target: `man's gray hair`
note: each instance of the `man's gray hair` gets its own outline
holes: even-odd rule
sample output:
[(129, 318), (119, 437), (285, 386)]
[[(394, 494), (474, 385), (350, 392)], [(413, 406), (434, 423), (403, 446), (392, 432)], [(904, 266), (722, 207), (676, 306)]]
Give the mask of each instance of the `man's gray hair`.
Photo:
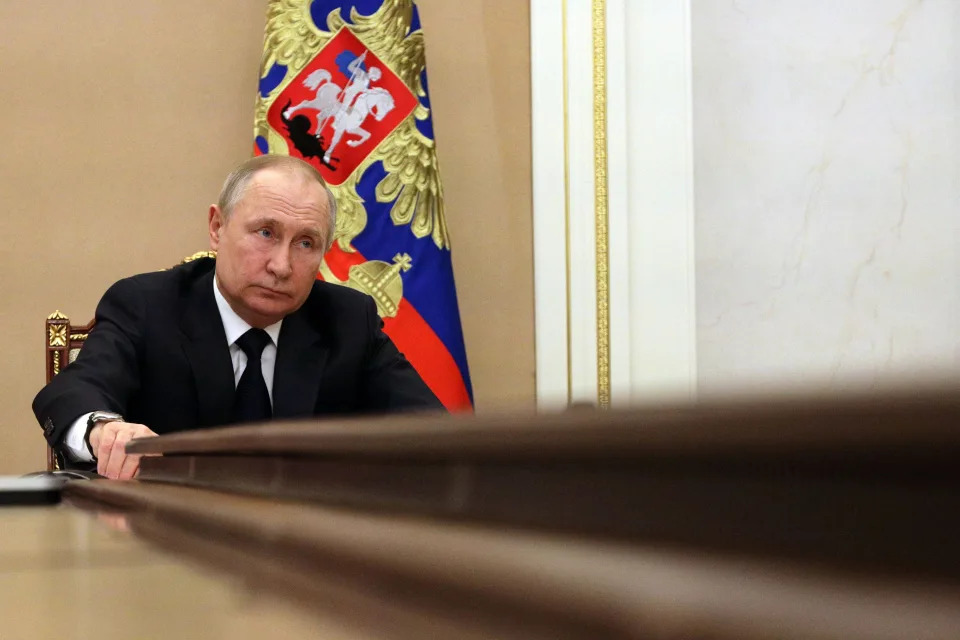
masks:
[(231, 172), (225, 181), (218, 199), (218, 206), (224, 217), (224, 222), (228, 220), (233, 209), (241, 200), (252, 177), (261, 170), (276, 169), (299, 172), (306, 177), (314, 180), (322, 186), (328, 198), (328, 231), (324, 252), (328, 251), (333, 244), (336, 227), (337, 205), (334, 195), (317, 169), (301, 159), (284, 155), (266, 154), (249, 159)]

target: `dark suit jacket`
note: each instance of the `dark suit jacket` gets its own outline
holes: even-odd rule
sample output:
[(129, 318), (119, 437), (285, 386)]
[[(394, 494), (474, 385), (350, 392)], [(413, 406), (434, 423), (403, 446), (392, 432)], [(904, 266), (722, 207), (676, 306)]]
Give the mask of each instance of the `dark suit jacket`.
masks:
[[(48, 441), (56, 450), (70, 424), (83, 414), (97, 409), (120, 412), (128, 421), (144, 424), (159, 434), (186, 429), (224, 425), (230, 423), (235, 386), (229, 349), (213, 292), (214, 259), (204, 258), (161, 272), (139, 275), (119, 281), (106, 292), (96, 310), (96, 323), (76, 361), (65, 368), (36, 396), (32, 407)], [(383, 331), (373, 298), (342, 286), (318, 281), (302, 307), (284, 319), (279, 337), (273, 385), (274, 418), (280, 419), (319, 415), (377, 413), (413, 409), (442, 409), (442, 405)]]

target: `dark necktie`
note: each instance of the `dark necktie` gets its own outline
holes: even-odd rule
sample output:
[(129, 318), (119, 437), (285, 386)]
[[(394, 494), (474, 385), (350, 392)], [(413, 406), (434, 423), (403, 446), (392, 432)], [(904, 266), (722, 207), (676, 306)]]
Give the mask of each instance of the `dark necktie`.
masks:
[(236, 343), (246, 355), (247, 363), (236, 388), (235, 400), (233, 414), (234, 422), (247, 422), (269, 420), (272, 416), (272, 411), (270, 399), (266, 384), (261, 370), (261, 357), (264, 347), (271, 342), (271, 338), (264, 330), (253, 328), (237, 339)]

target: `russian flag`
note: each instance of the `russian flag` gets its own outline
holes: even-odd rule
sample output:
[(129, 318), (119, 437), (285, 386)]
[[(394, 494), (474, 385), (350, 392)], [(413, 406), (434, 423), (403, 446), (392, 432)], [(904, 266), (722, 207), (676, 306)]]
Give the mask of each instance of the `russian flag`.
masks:
[[(314, 165), (329, 182), (346, 222), (338, 219), (338, 241), (326, 256), (320, 276), (375, 295), (386, 332), (449, 411), (472, 410), (473, 397), (456, 294), (436, 158), (419, 15), (413, 0), (354, 0), (350, 3), (333, 0), (271, 0), (268, 9), (255, 119), (255, 154), (276, 153), (295, 155)], [(381, 282), (392, 282), (389, 288), (379, 288)]]

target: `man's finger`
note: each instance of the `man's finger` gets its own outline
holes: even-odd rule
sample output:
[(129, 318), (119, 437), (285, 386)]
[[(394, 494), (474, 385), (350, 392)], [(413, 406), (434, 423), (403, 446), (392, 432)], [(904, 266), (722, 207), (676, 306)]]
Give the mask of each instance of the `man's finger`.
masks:
[(119, 471), (117, 479), (120, 480), (128, 480), (134, 477), (139, 467), (140, 459), (141, 456), (137, 455), (127, 455)]
[(117, 479), (127, 456), (125, 449), (127, 441), (129, 441), (129, 432), (121, 431), (114, 439), (109, 454), (109, 461), (105, 468), (105, 473), (101, 474), (112, 479)]
[(100, 475), (105, 476), (111, 453), (113, 448), (113, 444), (117, 436), (116, 430), (107, 428), (107, 424), (100, 428), (100, 438), (97, 453), (97, 471)]

